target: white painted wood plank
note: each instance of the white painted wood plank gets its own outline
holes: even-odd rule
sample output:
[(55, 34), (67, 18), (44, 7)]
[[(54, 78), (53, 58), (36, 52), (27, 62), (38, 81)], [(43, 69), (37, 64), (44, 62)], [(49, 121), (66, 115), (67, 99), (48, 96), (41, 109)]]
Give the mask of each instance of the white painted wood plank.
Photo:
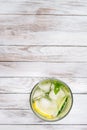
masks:
[[(25, 110), (31, 109), (30, 108), (30, 102), (29, 104), (30, 97), (30, 93), (28, 94), (0, 94), (0, 110), (6, 109), (4, 110), (8, 109), (6, 110), (10, 109), (11, 110), (17, 110), (15, 109), (20, 110), (22, 110), (20, 109)], [(78, 104), (77, 105), (83, 102), (84, 104), (85, 102), (84, 106), (85, 105), (84, 107), (86, 107), (86, 102), (87, 104), (86, 97), (87, 99), (87, 94), (73, 94), (74, 98), (74, 100), (80, 100)], [(75, 101), (74, 102), (75, 104)]]
[(73, 0), (59, 0), (61, 1), (56, 0), (52, 1), (54, 0), (46, 0), (48, 1), (42, 0), (31, 0), (33, 1), (29, 0), (14, 0), (16, 1), (12, 0), (0, 0), (0, 14), (58, 14), (73, 15), (87, 15), (87, 1), (85, 0), (77, 0), (79, 1)]
[[(46, 77), (43, 77), (39, 78), (41, 77), (35, 78), (36, 77), (32, 77), (30, 78), (0, 78), (0, 93), (30, 93), (35, 84), (39, 82), (40, 81)], [(63, 78), (59, 77), (56, 77), (56, 78), (61, 80), (68, 84), (68, 85), (74, 94), (75, 93), (87, 93), (87, 78), (75, 78), (69, 77), (65, 78), (61, 77)]]
[(16, 32), (15, 34), (11, 32), (14, 32), (14, 28), (13, 30), (12, 28), (13, 31), (8, 32), (10, 31), (8, 29), (5, 34), (5, 32), (3, 32), (3, 34), (4, 35), (0, 36), (0, 45), (59, 45), (64, 46), (62, 45), (67, 46), (65, 45), (74, 46), (87, 46), (87, 32), (73, 32), (75, 33), (69, 32), (53, 31), (36, 32), (30, 33), (25, 30), (25, 32), (26, 33), (22, 34), (23, 33), (21, 30), (20, 34), (16, 35)]
[(87, 16), (77, 16), (79, 17), (75, 16), (59, 16), (51, 15), (53, 16), (47, 15), (22, 15), (24, 16), (20, 15), (0, 15), (0, 34), (1, 36), (4, 32), (6, 35), (6, 33), (13, 35), (11, 36), (15, 35), (24, 34), (26, 30), (27, 33), (32, 32), (36, 32), (53, 31), (63, 31), (70, 32), (68, 31), (77, 32), (83, 32), (87, 31)]
[(30, 94), (0, 94), (0, 109), (29, 109), (29, 100)]
[(83, 32), (87, 31), (87, 16), (65, 16), (49, 15), (0, 15), (0, 34), (3, 34), (4, 31), (5, 35), (8, 30), (9, 34), (17, 35), (21, 33), (21, 34), (25, 33), (25, 30), (27, 33), (32, 32), (30, 33), (35, 32), (54, 31), (63, 31), (70, 32), (68, 31), (77, 32)]
[[(17, 108), (17, 106), (20, 106), (20, 102), (21, 102), (21, 108), (22, 109), (22, 105), (26, 105), (24, 104), (22, 104), (23, 102), (24, 101), (19, 101), (19, 105), (18, 103), (17, 105), (18, 101), (16, 100), (19, 100), (17, 94), (15, 94), (15, 101), (17, 101), (17, 103), (15, 104), (14, 100), (13, 103), (14, 101), (14, 110), (0, 110), (0, 124), (87, 124), (87, 116), (86, 112), (87, 108), (87, 97), (86, 93), (85, 95), (74, 95), (74, 101), (73, 106), (69, 114), (63, 119), (57, 122), (46, 122), (40, 119), (34, 114), (33, 113), (31, 109), (27, 110), (17, 110), (15, 108)], [(24, 95), (22, 93), (21, 96), (20, 100), (23, 100)], [(11, 98), (9, 98), (9, 102), (13, 99), (10, 99), (14, 96), (11, 96)], [(8, 107), (10, 107), (10, 105), (9, 105), (10, 103), (8, 103)], [(26, 100), (25, 102), (27, 102)], [(27, 97), (27, 94), (26, 95)], [(6, 103), (5, 104), (6, 106)], [(25, 106), (24, 107), (25, 109)]]
[(77, 130), (86, 130), (87, 128), (87, 126), (83, 125), (69, 125), (71, 126), (67, 125), (2, 125), (1, 124), (0, 129), (5, 130), (10, 130), (8, 129), (16, 130), (20, 130), (18, 129), (25, 130), (36, 130), (34, 129), (43, 130), (58, 130), (56, 129), (63, 130), (61, 129), (65, 130), (69, 129), (70, 130), (74, 130), (72, 129)]
[(4, 77), (13, 76), (30, 76), (41, 77), (39, 76), (44, 77), (59, 77), (57, 76), (62, 77), (87, 77), (87, 63), (50, 63), (46, 62), (48, 63), (44, 62), (0, 62), (0, 76)]
[(77, 46), (75, 45), (87, 46), (87, 18), (85, 15), (84, 17), (78, 16), (57, 16), (39, 15), (29, 15), (31, 16), (25, 15), (0, 15), (0, 45), (72, 45)]
[(48, 61), (57, 62), (87, 62), (87, 47), (65, 47), (49, 46), (0, 46), (0, 61), (45, 61), (50, 62)]

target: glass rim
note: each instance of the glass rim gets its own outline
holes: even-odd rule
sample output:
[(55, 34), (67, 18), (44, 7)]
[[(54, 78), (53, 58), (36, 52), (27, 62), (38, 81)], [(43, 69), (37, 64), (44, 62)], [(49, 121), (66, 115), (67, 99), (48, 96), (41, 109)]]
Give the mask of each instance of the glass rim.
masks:
[[(36, 116), (40, 119), (47, 122), (55, 122), (60, 120), (66, 117), (69, 113), (70, 112), (73, 105), (73, 94), (69, 86), (64, 82), (59, 79), (55, 78), (44, 78), (46, 79), (41, 79), (39, 82), (34, 85), (30, 93), (29, 100), (29, 102), (31, 109)], [(72, 99), (71, 104), (71, 105), (67, 113), (62, 117), (58, 119), (51, 120), (47, 119), (43, 119), (43, 116), (39, 116), (39, 112), (38, 114), (33, 110), (31, 101), (32, 99), (32, 95), (33, 91), (37, 85), (38, 84), (42, 81), (44, 81), (45, 80), (56, 80), (62, 82), (64, 85), (65, 83), (65, 87), (66, 85), (69, 90), (71, 95), (71, 101)]]

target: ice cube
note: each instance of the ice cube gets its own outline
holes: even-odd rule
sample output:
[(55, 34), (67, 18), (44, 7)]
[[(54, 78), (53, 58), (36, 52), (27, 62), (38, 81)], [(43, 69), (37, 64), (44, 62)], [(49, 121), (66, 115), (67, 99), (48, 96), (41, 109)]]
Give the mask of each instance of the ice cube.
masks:
[(50, 94), (49, 92), (49, 97), (53, 100), (58, 100), (56, 99), (61, 98), (65, 96), (65, 94), (60, 88), (60, 91), (56, 94), (55, 95), (54, 90), (51, 90)]
[(34, 92), (33, 97), (33, 99), (37, 99), (44, 96), (45, 94), (42, 90), (38, 89)]
[(41, 106), (47, 108), (51, 106), (51, 101), (46, 98), (42, 98), (40, 101)]
[(56, 102), (52, 101), (48, 100), (50, 99), (42, 98), (40, 101), (40, 109), (47, 114), (51, 115), (56, 116), (58, 110)]
[(51, 90), (54, 90), (54, 86), (55, 87), (53, 83), (51, 85)]
[(43, 82), (45, 83), (40, 83), (39, 86), (39, 88), (45, 92), (49, 92), (50, 91), (51, 83), (52, 82)]

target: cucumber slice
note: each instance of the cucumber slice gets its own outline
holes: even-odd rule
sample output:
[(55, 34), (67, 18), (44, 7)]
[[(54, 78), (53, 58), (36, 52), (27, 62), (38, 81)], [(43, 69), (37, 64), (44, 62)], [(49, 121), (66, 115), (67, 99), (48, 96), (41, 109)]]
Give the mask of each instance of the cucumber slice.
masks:
[(69, 97), (65, 96), (60, 103), (59, 108), (59, 110), (57, 116), (60, 114), (65, 107), (67, 102), (68, 98)]

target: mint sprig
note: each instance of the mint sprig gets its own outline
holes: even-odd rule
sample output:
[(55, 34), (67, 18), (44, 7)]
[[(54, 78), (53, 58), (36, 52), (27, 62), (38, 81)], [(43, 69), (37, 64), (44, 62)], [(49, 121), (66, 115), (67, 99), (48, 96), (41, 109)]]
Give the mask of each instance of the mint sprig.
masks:
[(57, 94), (59, 92), (60, 88), (62, 85), (63, 84), (59, 82), (55, 80), (54, 82), (53, 80), (54, 88), (54, 93)]

